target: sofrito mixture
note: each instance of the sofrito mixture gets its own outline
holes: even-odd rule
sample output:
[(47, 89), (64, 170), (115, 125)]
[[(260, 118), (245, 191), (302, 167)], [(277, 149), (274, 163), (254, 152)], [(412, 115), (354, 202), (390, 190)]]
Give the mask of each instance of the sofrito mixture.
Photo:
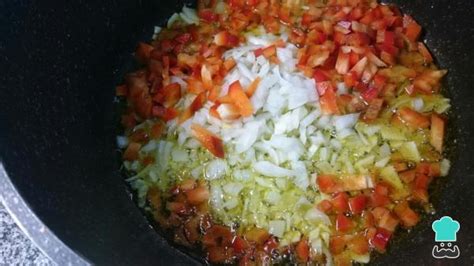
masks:
[(138, 204), (153, 216), (159, 226), (170, 234), (179, 245), (200, 250), (210, 264), (266, 265), (284, 263), (342, 265), (369, 262), (371, 251), (384, 253), (396, 230), (410, 228), (418, 223), (423, 212), (432, 210), (429, 199), (430, 182), (448, 173), (450, 162), (442, 156), (449, 100), (440, 94), (440, 81), (447, 72), (437, 68), (428, 49), (420, 39), (421, 27), (410, 15), (402, 14), (396, 6), (380, 4), (373, 0), (211, 0), (198, 2), (197, 10), (184, 7), (181, 13), (172, 15), (165, 28), (156, 27), (151, 43), (139, 43), (135, 55), (143, 67), (127, 75), (115, 93), (126, 102), (127, 107), (121, 118), (125, 133), (116, 140), (123, 151), (124, 167), (130, 175), (127, 180), (136, 192)]

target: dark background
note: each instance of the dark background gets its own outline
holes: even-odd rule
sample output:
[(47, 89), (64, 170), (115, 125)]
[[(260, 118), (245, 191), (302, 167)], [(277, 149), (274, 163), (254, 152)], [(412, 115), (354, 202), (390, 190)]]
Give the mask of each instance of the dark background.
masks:
[[(168, 245), (149, 225), (140, 211), (131, 200), (119, 168), (115, 147), (116, 119), (114, 97), (114, 89), (130, 66), (135, 45), (140, 40), (149, 40), (154, 28), (182, 6), (182, 2), (141, 0), (67, 1), (52, 1), (0, 0), (0, 157), (12, 181), (40, 219), (73, 249), (94, 263), (115, 265), (187, 264), (196, 262)], [(437, 212), (426, 219), (391, 248), (388, 255), (378, 257), (373, 263), (383, 265), (418, 264), (422, 265), (443, 264), (472, 264), (474, 260), (473, 194), (474, 176), (472, 171), (474, 142), (471, 137), (474, 132), (473, 88), (474, 80), (472, 73), (474, 68), (472, 46), (474, 33), (472, 19), (474, 14), (469, 1), (431, 0), (397, 1), (405, 12), (413, 15), (426, 31), (425, 37), (430, 48), (441, 66), (449, 70), (446, 87), (453, 104), (450, 123), (450, 157), (454, 163), (450, 174), (433, 200)], [(430, 223), (444, 215), (449, 215), (461, 223), (457, 244), (461, 250), (461, 257), (456, 260), (434, 260), (430, 254), (435, 241)]]

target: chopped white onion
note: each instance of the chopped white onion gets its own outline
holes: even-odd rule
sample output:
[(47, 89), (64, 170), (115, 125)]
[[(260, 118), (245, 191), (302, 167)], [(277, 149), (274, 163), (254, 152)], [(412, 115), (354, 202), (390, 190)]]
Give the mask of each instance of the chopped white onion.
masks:
[(281, 220), (271, 220), (273, 221), (269, 221), (269, 233), (278, 237), (282, 237), (284, 233), (285, 229), (285, 225), (286, 225), (285, 221)]
[(215, 159), (208, 164), (206, 168), (206, 172), (205, 176), (207, 180), (212, 180), (222, 178), (225, 174), (227, 170), (227, 165), (225, 161), (220, 159)]
[(294, 175), (293, 171), (278, 166), (267, 161), (261, 161), (253, 164), (253, 169), (260, 174), (267, 176), (274, 177), (285, 177), (292, 176)]
[(126, 137), (122, 136), (117, 136), (116, 140), (117, 142), (117, 146), (121, 149), (122, 149), (128, 146), (128, 139)]

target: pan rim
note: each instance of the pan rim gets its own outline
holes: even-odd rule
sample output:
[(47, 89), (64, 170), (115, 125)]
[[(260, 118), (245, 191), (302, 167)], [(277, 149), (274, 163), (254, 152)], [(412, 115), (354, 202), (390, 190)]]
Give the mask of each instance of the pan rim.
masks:
[(11, 181), (6, 171), (2, 162), (0, 162), (0, 201), (17, 225), (34, 244), (50, 259), (57, 265), (74, 265), (87, 266), (92, 264), (85, 259), (85, 258), (74, 251), (58, 238), (39, 218), (31, 209), (15, 187)]

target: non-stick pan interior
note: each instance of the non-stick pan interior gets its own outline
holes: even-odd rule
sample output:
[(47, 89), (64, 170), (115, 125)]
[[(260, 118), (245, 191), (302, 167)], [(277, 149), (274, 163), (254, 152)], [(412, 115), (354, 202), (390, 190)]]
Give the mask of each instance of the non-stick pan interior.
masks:
[[(131, 199), (119, 170), (115, 145), (116, 123), (114, 96), (114, 86), (118, 84), (133, 59), (131, 55), (137, 42), (149, 39), (153, 31), (153, 26), (163, 21), (182, 6), (182, 2), (142, 0), (138, 1), (107, 0), (94, 3), (87, 1), (8, 1), (0, 4), (0, 74), (1, 93), (0, 102), (0, 149), (1, 159), (11, 179), (32, 209), (59, 238), (90, 261), (98, 264), (131, 265), (165, 264), (190, 264), (196, 261), (169, 246), (152, 228)], [(474, 66), (470, 47), (473, 42), (472, 10), (460, 1), (438, 0), (417, 0), (413, 1), (398, 1), (403, 11), (413, 15), (426, 30), (426, 40), (441, 66), (450, 71), (446, 83), (453, 105), (450, 133), (453, 137), (450, 143), (457, 147), (450, 153), (454, 164), (441, 193), (437, 193), (434, 198), (436, 214), (429, 216), (385, 255), (376, 259), (374, 264), (435, 264), (431, 254), (434, 238), (430, 223), (444, 215), (449, 215), (461, 222), (461, 230), (458, 234), (458, 244), (462, 255), (455, 263), (472, 262), (471, 257), (474, 229), (472, 223), (474, 194), (469, 191), (474, 185), (471, 150), (474, 144), (470, 136), (474, 131), (474, 118), (472, 104), (474, 97), (471, 86), (474, 80), (470, 73)]]
[(117, 265), (121, 264), (138, 265), (173, 263), (191, 263), (190, 259), (179, 252), (167, 247), (166, 242), (154, 232), (130, 198), (116, 159), (113, 88), (123, 73), (119, 73), (122, 67), (132, 60), (131, 54), (138, 40), (151, 37), (154, 25), (172, 14), (173, 10), (183, 5), (178, 1), (101, 1), (93, 3), (89, 1), (9, 1), (0, 3), (2, 65), (1, 158), (9, 175), (36, 214), (67, 244), (92, 262), (99, 264)]

